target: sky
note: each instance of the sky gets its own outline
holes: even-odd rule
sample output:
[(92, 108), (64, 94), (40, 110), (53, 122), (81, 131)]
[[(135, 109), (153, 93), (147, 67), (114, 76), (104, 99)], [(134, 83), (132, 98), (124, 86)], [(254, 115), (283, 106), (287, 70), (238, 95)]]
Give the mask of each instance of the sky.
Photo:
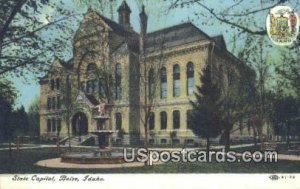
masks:
[[(193, 23), (210, 36), (223, 35), (227, 44), (227, 49), (232, 50), (232, 35), (237, 33), (237, 30), (233, 29), (228, 25), (218, 23), (210, 17), (205, 17), (210, 14), (196, 5), (190, 7), (180, 8), (173, 10), (168, 10), (168, 5), (163, 1), (144, 0), (146, 12), (148, 15), (148, 32), (154, 31), (159, 29), (189, 21)], [(40, 92), (38, 81), (35, 77), (28, 75), (29, 81), (25, 82), (22, 78), (11, 78), (20, 94), (17, 101), (17, 107), (23, 105), (27, 110), (34, 98), (38, 97)], [(131, 24), (136, 31), (139, 31), (139, 14), (141, 7), (140, 0), (126, 0), (131, 9)], [(89, 6), (77, 5), (74, 0), (64, 0), (64, 8), (70, 9), (79, 14), (84, 14), (87, 10)], [(213, 1), (207, 1), (207, 5), (211, 7), (220, 7), (220, 2), (225, 2), (229, 4), (238, 1), (232, 0), (226, 1), (218, 0)], [(268, 12), (266, 11), (256, 18), (259, 25), (264, 27), (265, 20)], [(116, 22), (118, 17), (116, 10), (123, 0), (115, 0), (115, 6), (112, 8), (114, 13), (113, 17)], [(253, 6), (253, 4), (245, 4), (237, 9), (241, 9), (250, 8), (246, 6)], [(103, 14), (107, 17), (111, 17), (110, 10), (106, 9), (106, 10)], [(197, 18), (193, 12), (200, 12), (203, 16)], [(47, 9), (47, 13), (54, 14), (53, 9)], [(90, 8), (97, 9), (92, 3)], [(73, 36), (69, 36), (70, 40), (73, 41)], [(243, 40), (243, 36), (241, 34), (240, 39)], [(79, 22), (74, 25), (79, 26)], [(227, 7), (223, 3), (222, 6)], [(70, 45), (70, 50), (73, 48)], [(66, 56), (66, 59), (71, 57)], [(254, 1), (248, 1), (249, 3)]]

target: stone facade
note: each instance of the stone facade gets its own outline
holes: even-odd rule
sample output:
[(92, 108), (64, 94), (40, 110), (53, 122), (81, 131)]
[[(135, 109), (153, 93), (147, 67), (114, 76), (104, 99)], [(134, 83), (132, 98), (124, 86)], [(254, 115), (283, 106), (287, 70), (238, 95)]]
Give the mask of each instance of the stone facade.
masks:
[[(90, 9), (86, 14), (74, 38), (74, 57), (67, 62), (55, 60), (48, 74), (40, 80), (41, 91), (40, 106), (40, 135), (45, 138), (57, 138), (57, 130), (61, 130), (58, 137), (63, 138), (68, 136), (68, 130), (71, 135), (85, 135), (96, 129), (96, 120), (92, 118), (97, 114), (98, 105), (103, 102), (113, 104), (112, 111), (109, 115), (110, 119), (104, 127), (116, 131), (113, 138), (114, 142), (127, 144), (144, 140), (143, 118), (145, 113), (142, 108), (146, 93), (149, 103), (151, 99), (151, 115), (149, 119), (149, 142), (157, 144), (167, 144), (171, 143), (192, 144), (201, 140), (188, 129), (187, 117), (188, 111), (192, 109), (189, 101), (195, 99), (193, 92), (196, 86), (201, 86), (199, 78), (202, 70), (208, 63), (212, 63), (215, 69), (220, 69), (231, 66), (240, 76), (239, 67), (246, 66), (228, 51), (222, 36), (210, 37), (191, 23), (185, 23), (150, 33), (143, 33), (146, 29), (148, 19), (142, 19), (141, 35), (134, 31), (130, 25), (130, 9), (124, 1), (119, 9), (119, 23), (110, 20)], [(222, 71), (223, 78), (219, 81), (226, 87), (227, 72)], [(144, 10), (139, 16), (146, 18)], [(117, 134), (122, 129), (123, 135)], [(163, 68), (165, 75), (161, 76)], [(151, 76), (151, 68), (153, 72)]]

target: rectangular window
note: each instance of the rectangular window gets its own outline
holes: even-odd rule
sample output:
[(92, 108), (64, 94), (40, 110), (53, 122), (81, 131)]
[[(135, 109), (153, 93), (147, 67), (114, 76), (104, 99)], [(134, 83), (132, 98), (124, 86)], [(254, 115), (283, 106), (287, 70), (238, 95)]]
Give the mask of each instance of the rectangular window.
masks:
[(55, 132), (56, 130), (56, 121), (57, 120), (53, 119), (52, 118), (51, 123), (52, 132)]
[(52, 105), (51, 106), (51, 102), (52, 98), (48, 97), (47, 100), (47, 109), (50, 110)]
[(191, 125), (192, 114), (192, 110), (188, 110), (187, 113), (187, 128), (190, 129), (191, 129), (192, 126)]
[(58, 77), (56, 80), (56, 87), (58, 91), (60, 88), (60, 79)]
[(165, 130), (167, 127), (167, 113), (165, 112), (161, 112), (160, 115), (161, 126), (161, 130)]
[(57, 109), (60, 109), (61, 107), (61, 103), (60, 96), (57, 96)]
[(188, 83), (188, 95), (193, 95), (194, 91), (194, 78), (188, 78), (187, 85)]
[(61, 130), (61, 119), (58, 119), (57, 122), (57, 129), (59, 133)]
[(47, 131), (48, 133), (51, 132), (51, 120), (49, 119), (47, 119)]
[(120, 130), (122, 127), (122, 117), (121, 113), (116, 113), (115, 116), (116, 130)]
[(174, 89), (173, 93), (174, 97), (176, 97), (180, 96), (180, 80), (174, 80), (174, 86), (173, 91)]
[(56, 101), (55, 97), (52, 97), (51, 103), (52, 102), (51, 108), (54, 110), (56, 107)]
[(180, 127), (180, 112), (177, 110), (176, 109), (173, 113), (173, 129), (179, 129)]
[(167, 82), (163, 82), (162, 84), (161, 82), (161, 98), (167, 98)]
[(155, 117), (154, 112), (151, 112), (148, 119), (149, 119), (149, 130), (153, 130), (155, 126)]

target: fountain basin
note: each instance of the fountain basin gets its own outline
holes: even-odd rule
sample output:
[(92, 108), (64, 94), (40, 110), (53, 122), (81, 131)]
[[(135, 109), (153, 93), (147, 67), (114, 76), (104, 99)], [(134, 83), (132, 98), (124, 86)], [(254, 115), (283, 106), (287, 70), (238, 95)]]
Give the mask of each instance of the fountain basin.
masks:
[[(65, 154), (61, 156), (61, 162), (69, 163), (84, 164), (115, 164), (126, 163), (126, 161), (124, 159), (123, 152), (113, 151), (106, 149), (102, 149), (98, 150), (89, 152), (82, 152)], [(127, 154), (127, 157), (130, 158), (130, 154)]]

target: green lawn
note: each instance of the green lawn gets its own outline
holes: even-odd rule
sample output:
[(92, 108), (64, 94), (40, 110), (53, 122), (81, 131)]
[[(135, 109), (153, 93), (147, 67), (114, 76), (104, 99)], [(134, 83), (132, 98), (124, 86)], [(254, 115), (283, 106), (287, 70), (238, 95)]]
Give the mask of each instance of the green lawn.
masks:
[[(57, 152), (55, 148), (45, 148), (43, 149), (32, 149), (22, 150), (19, 152), (13, 150), (13, 159), (11, 160), (8, 159), (8, 151), (0, 151), (0, 173), (300, 173), (300, 162), (290, 161), (280, 161), (276, 163), (205, 163), (169, 163), (162, 165), (153, 166), (149, 167), (135, 168), (111, 169), (88, 169), (90, 170), (82, 169), (69, 169), (45, 168), (32, 165), (40, 160), (58, 157)], [(89, 149), (73, 149), (79, 151), (87, 150)], [(64, 148), (63, 151), (67, 151)]]

